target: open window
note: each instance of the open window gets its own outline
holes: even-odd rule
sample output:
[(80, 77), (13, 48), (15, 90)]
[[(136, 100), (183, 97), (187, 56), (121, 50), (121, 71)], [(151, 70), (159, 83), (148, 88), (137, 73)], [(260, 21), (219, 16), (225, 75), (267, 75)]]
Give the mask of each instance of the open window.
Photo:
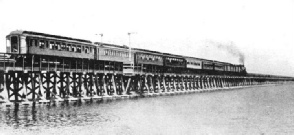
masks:
[(86, 52), (84, 53), (90, 53), (89, 48), (90, 47), (85, 47), (84, 51)]
[(49, 44), (49, 48), (53, 50), (54, 50), (55, 46), (55, 43), (51, 41)]
[(55, 49), (61, 51), (62, 50), (61, 47), (61, 43), (60, 42), (56, 42), (56, 44)]
[(45, 41), (44, 40), (40, 40), (39, 43), (39, 47), (43, 49), (44, 47), (45, 49)]
[(71, 44), (67, 44), (66, 47), (66, 51), (71, 51)]
[(19, 41), (17, 36), (12, 36), (11, 39), (11, 51), (12, 53), (19, 52)]
[(81, 46), (78, 45), (76, 51), (77, 53), (81, 53)]
[(66, 45), (67, 44), (63, 43), (61, 45), (61, 50), (66, 50)]
[(72, 45), (71, 50), (72, 52), (76, 52), (76, 45)]

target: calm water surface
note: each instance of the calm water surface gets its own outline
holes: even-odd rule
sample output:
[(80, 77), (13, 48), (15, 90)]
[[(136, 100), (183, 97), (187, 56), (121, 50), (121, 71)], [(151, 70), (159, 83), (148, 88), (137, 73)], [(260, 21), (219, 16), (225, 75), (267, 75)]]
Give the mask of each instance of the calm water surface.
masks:
[(184, 134), (200, 134), (225, 135), (229, 134), (233, 135), (238, 134), (258, 135), (263, 134), (294, 134), (294, 84), (288, 84), (286, 85), (247, 88), (235, 90), (206, 93), (197, 93), (185, 95), (155, 97), (153, 98), (143, 98), (127, 100), (113, 101), (104, 103), (76, 104), (72, 103), (68, 104), (58, 104), (54, 106), (39, 105), (33, 106), (17, 106), (9, 108), (4, 107), (0, 107), (0, 135), (9, 135), (54, 134), (66, 135), (77, 134), (119, 134), (117, 135), (126, 134)]

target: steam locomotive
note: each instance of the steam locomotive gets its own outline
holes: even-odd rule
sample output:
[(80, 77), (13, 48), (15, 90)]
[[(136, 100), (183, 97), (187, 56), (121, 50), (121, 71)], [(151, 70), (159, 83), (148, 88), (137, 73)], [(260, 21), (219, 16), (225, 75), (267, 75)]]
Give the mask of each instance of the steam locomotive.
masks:
[(246, 68), (242, 65), (236, 65), (229, 63), (192, 57), (178, 55), (136, 48), (131, 48), (127, 46), (123, 46), (98, 42), (94, 43), (88, 40), (74, 38), (29, 31), (13, 31), (8, 35), (6, 37), (6, 54), (9, 54), (10, 59), (14, 59), (15, 62), (6, 64), (7, 68), (13, 68), (13, 70), (42, 71), (82, 72), (95, 72), (112, 73), (128, 75), (143, 74), (209, 74), (220, 75), (224, 74), (237, 75), (241, 76), (246, 74)]

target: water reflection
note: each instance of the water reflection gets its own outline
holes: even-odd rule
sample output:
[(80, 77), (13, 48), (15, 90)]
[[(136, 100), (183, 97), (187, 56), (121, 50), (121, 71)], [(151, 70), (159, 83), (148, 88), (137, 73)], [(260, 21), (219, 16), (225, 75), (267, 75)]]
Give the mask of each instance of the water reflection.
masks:
[(1, 125), (6, 124), (3, 126), (9, 126), (15, 128), (15, 129), (25, 127), (43, 126), (46, 125), (46, 127), (69, 126), (73, 125), (77, 126), (94, 121), (101, 122), (110, 120), (108, 116), (107, 119), (98, 112), (87, 112), (93, 108), (95, 108), (94, 103), (90, 104), (74, 103), (61, 103), (50, 105), (42, 105), (33, 103), (35, 104), (29, 105), (25, 105), (15, 104), (14, 106), (10, 107), (1, 108)]
[(0, 107), (0, 128), (1, 134), (19, 134), (23, 135), (28, 134), (54, 134), (58, 133), (67, 134), (290, 134), (294, 133), (294, 93), (293, 91), (294, 85), (284, 85), (286, 86), (266, 87), (248, 88), (241, 90), (206, 93), (148, 98), (115, 101), (100, 103), (93, 102), (91, 103), (62, 103), (47, 105), (34, 104), (27, 106), (17, 104), (11, 107)]

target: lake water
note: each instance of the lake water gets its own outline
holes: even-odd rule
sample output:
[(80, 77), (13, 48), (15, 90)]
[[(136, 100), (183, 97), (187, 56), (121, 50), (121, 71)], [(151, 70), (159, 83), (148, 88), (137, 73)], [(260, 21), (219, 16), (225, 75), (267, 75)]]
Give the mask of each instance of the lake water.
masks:
[(58, 104), (54, 106), (39, 105), (33, 106), (24, 106), (22, 105), (9, 108), (4, 107), (0, 107), (0, 135), (7, 135), (56, 134), (64, 135), (81, 134), (115, 134), (120, 135), (124, 134), (128, 135), (149, 134), (169, 134), (180, 134), (185, 135), (189, 134), (226, 135), (246, 134), (250, 135), (275, 134), (294, 134), (294, 84), (281, 85), (261, 87), (256, 87), (206, 93), (195, 93), (183, 95), (154, 97), (114, 101), (99, 103), (88, 103), (76, 104), (72, 103), (66, 104)]

